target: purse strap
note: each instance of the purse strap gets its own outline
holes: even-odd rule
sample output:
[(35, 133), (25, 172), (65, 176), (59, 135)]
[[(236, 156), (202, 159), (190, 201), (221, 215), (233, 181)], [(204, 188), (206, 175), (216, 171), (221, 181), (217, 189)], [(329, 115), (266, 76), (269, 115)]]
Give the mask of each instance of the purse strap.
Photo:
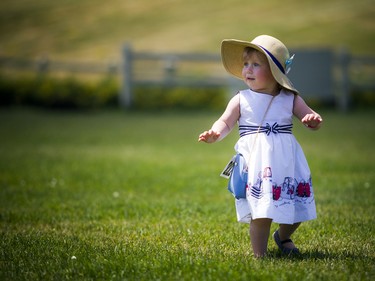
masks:
[(252, 145), (249, 155), (247, 165), (249, 167), (250, 162), (253, 150), (259, 134), (262, 124), (263, 123), (270, 108), (273, 101), (276, 96), (273, 96), (269, 103), (263, 116), (262, 120), (259, 125), (258, 129), (256, 133), (255, 138)]
[[(262, 123), (263, 123), (268, 112), (270, 108), (272, 102), (275, 96), (274, 95), (268, 105), (261, 122), (258, 128), (253, 144), (249, 154), (248, 163), (245, 158), (245, 160), (247, 167), (249, 166), (251, 155), (255, 145), (255, 143), (259, 134), (261, 127)], [(236, 156), (234, 156), (225, 167), (223, 171), (221, 172), (220, 176), (229, 179), (231, 174), (232, 174), (234, 166), (235, 166), (235, 160), (234, 160)]]

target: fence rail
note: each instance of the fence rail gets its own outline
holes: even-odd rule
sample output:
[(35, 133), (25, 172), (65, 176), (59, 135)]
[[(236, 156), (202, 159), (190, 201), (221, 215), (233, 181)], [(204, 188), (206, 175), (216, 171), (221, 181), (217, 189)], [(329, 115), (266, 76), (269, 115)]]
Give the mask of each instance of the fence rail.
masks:
[[(130, 44), (125, 44), (122, 51), (122, 62), (97, 62), (57, 61), (46, 58), (35, 60), (6, 57), (0, 57), (0, 70), (25, 71), (32, 71), (40, 73), (59, 72), (82, 74), (116, 75), (121, 78), (122, 84), (119, 94), (119, 104), (126, 109), (133, 106), (134, 87), (150, 87), (154, 86), (175, 87), (226, 87), (231, 94), (244, 87), (243, 82), (227, 74), (222, 66), (220, 55), (216, 54), (196, 53), (160, 53), (138, 52), (134, 51)], [(347, 110), (350, 105), (350, 92), (355, 91), (370, 91), (375, 92), (375, 56), (352, 56), (344, 49), (339, 52), (335, 52), (330, 49), (297, 49), (290, 52), (296, 54), (296, 58), (289, 76), (304, 97), (319, 100), (333, 100), (341, 110)]]
[[(351, 87), (358, 90), (374, 90), (375, 78), (375, 57), (361, 56), (357, 56), (350, 59), (350, 64), (349, 69), (353, 72), (348, 75), (352, 77), (351, 82)], [(371, 75), (365, 74), (365, 72), (370, 73), (371, 71)]]
[(17, 71), (23, 70), (28, 71), (33, 71), (41, 73), (56, 72), (76, 73), (95, 74), (102, 74), (106, 73), (111, 74), (120, 74), (120, 68), (118, 64), (110, 62), (106, 64), (102, 62), (88, 62), (66, 61), (51, 60), (45, 57), (38, 59), (33, 60), (29, 59), (13, 57), (4, 57), (0, 56), (0, 71), (5, 69)]

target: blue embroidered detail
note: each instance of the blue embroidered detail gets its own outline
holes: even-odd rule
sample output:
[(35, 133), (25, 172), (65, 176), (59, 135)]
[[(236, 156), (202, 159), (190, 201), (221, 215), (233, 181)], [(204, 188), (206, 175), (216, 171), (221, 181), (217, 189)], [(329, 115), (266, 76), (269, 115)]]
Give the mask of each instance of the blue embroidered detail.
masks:
[(285, 63), (286, 67), (285, 66), (286, 70), (286, 74), (288, 74), (291, 68), (291, 66), (293, 62), (293, 60), (295, 56), (295, 54), (294, 54), (288, 59), (287, 59)]

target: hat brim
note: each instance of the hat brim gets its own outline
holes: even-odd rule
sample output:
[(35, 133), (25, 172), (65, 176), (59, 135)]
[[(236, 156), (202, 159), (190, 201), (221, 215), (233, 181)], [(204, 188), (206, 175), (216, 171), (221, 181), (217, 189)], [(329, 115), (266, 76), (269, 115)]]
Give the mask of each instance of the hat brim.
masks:
[(280, 70), (269, 55), (259, 46), (250, 42), (233, 39), (227, 39), (222, 41), (221, 48), (221, 54), (222, 62), (226, 70), (231, 74), (237, 78), (243, 80), (242, 74), (243, 62), (243, 52), (246, 47), (251, 47), (264, 54), (269, 62), (270, 68), (274, 78), (278, 82), (280, 86), (286, 89), (291, 91), (296, 94), (299, 94), (298, 90), (294, 87), (292, 83), (286, 75), (280, 71)]

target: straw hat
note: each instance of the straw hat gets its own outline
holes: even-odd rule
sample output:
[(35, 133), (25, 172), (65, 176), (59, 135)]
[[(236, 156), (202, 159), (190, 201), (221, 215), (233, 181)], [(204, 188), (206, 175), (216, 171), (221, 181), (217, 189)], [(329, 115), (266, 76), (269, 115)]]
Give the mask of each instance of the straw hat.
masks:
[(261, 52), (267, 57), (273, 76), (278, 83), (284, 88), (291, 91), (296, 94), (300, 93), (295, 89), (292, 83), (286, 75), (288, 72), (294, 56), (290, 57), (289, 52), (285, 45), (279, 40), (271, 36), (265, 35), (260, 35), (250, 42), (233, 39), (226, 39), (222, 41), (221, 50), (222, 61), (225, 68), (229, 73), (242, 80), (243, 58), (243, 52), (246, 47), (251, 47)]

